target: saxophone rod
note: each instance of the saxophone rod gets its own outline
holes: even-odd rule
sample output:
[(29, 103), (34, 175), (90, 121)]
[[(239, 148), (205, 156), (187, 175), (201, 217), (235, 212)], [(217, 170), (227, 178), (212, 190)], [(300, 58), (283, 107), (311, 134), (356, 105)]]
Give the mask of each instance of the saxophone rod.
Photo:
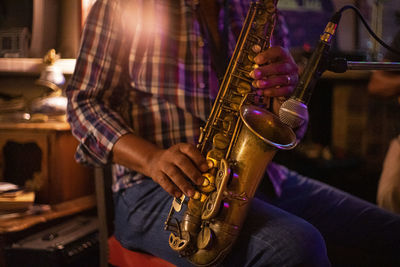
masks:
[(377, 70), (396, 71), (400, 71), (400, 62), (374, 62), (354, 61), (347, 61), (347, 70)]

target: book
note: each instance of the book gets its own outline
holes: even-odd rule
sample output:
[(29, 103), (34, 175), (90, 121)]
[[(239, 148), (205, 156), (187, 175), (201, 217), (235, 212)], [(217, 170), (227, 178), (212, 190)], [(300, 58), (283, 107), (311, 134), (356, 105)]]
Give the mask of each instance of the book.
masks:
[(29, 191), (17, 190), (19, 191), (7, 192), (0, 194), (0, 212), (1, 212), (8, 211), (6, 212), (14, 211), (25, 210), (29, 208), (34, 202), (35, 197), (35, 193), (31, 191)]

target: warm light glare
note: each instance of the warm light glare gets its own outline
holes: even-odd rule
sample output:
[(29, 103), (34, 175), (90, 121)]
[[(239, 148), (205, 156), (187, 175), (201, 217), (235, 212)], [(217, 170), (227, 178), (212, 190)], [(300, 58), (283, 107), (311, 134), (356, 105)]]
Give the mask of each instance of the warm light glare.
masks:
[(96, 0), (81, 0), (81, 8), (82, 10), (81, 15), (82, 13), (81, 21), (82, 25), (80, 26), (84, 26), (83, 25), (90, 10), (90, 9)]
[[(152, 4), (141, 9), (130, 9), (126, 10), (125, 15), (123, 20), (129, 27), (133, 27), (137, 34), (139, 33), (147, 35), (147, 36), (162, 33), (168, 26), (168, 22), (165, 16), (161, 15), (164, 13), (168, 13), (167, 11), (163, 12), (155, 9), (161, 7), (156, 7)], [(145, 38), (146, 36), (141, 35)]]

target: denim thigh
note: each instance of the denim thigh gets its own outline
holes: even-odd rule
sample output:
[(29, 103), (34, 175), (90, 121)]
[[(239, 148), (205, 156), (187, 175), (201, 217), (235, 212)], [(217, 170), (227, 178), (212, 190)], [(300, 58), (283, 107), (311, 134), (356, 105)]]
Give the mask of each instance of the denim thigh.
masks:
[(281, 197), (272, 196), (269, 192), (268, 180), (263, 181), (257, 193), (257, 197), (277, 207), (300, 217), (314, 225), (321, 233), (325, 239), (332, 264), (336, 266), (400, 266), (400, 216), (384, 210), (373, 204), (363, 200), (323, 183), (300, 175), (295, 172), (290, 172), (287, 179), (283, 184)]
[[(329, 266), (323, 239), (316, 228), (304, 220), (262, 200), (255, 198), (252, 203), (240, 235), (231, 252), (221, 266), (294, 266), (301, 264), (308, 266)], [(147, 178), (142, 182), (115, 195), (115, 235), (124, 247), (134, 250), (144, 251), (164, 259), (178, 266), (191, 266), (186, 260), (179, 257), (168, 245), (169, 232), (163, 230), (165, 220), (170, 209), (172, 198), (157, 184)]]

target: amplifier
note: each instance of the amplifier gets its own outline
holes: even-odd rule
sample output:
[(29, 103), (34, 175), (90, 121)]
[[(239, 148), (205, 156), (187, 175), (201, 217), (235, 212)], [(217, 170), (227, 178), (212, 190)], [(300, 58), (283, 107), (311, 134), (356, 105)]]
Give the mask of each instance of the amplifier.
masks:
[(59, 267), (80, 266), (84, 267), (99, 266), (99, 260), (98, 222), (96, 217), (79, 216), (45, 230), (22, 239), (5, 248), (5, 258), (6, 266), (33, 266)]

